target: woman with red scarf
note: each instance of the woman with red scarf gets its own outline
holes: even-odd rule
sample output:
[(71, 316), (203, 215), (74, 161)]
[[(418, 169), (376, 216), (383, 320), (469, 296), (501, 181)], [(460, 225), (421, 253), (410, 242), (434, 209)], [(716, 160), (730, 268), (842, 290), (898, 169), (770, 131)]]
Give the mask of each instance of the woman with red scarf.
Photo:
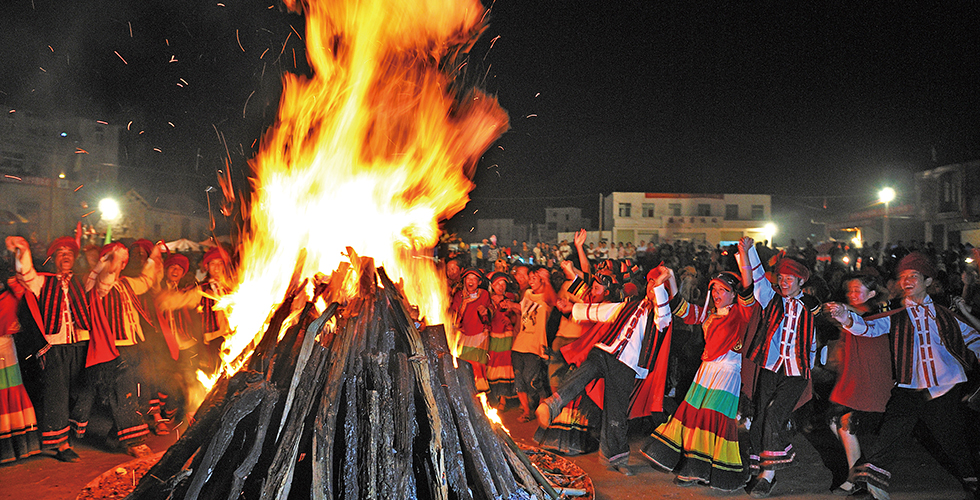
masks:
[(750, 476), (740, 456), (736, 418), (741, 381), (741, 350), (746, 332), (758, 325), (761, 309), (753, 295), (751, 275), (743, 275), (741, 280), (732, 272), (720, 272), (709, 281), (710, 297), (703, 307), (690, 304), (678, 293), (671, 301), (672, 313), (688, 324), (702, 324), (705, 340), (702, 363), (684, 400), (669, 421), (658, 427), (642, 450), (643, 455), (657, 465), (676, 474), (675, 484), (683, 487), (701, 483), (723, 491), (732, 491), (742, 487)]

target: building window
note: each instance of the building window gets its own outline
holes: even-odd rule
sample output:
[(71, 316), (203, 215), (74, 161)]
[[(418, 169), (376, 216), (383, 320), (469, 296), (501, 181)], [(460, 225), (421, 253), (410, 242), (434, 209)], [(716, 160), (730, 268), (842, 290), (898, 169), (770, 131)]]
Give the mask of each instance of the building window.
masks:
[(765, 215), (764, 210), (764, 205), (752, 205), (752, 220), (760, 220), (764, 219)]
[(655, 217), (655, 204), (642, 204), (642, 217), (646, 218), (650, 218)]
[(700, 216), (710, 216), (711, 214), (711, 208), (710, 204), (698, 204), (697, 211), (697, 215)]
[(570, 220), (570, 216), (569, 214), (565, 214), (565, 220), (568, 221)]
[(730, 220), (738, 220), (738, 204), (727, 204), (726, 206), (725, 219)]
[(671, 216), (680, 216), (681, 214), (681, 204), (679, 203), (670, 203), (668, 206), (668, 210)]
[(619, 217), (627, 217), (625, 218), (631, 217), (631, 204), (627, 203), (619, 203), (618, 214)]

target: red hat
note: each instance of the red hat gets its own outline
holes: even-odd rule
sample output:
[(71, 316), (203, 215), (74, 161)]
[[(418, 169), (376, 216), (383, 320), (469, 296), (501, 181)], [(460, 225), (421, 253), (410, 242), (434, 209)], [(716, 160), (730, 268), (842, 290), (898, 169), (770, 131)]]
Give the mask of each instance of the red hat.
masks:
[(179, 254), (175, 254), (167, 258), (164, 262), (163, 269), (165, 270), (174, 265), (181, 267), (185, 273), (189, 271), (189, 261), (187, 257), (183, 255)]
[(792, 258), (782, 258), (777, 262), (773, 268), (774, 273), (777, 274), (789, 275), (798, 277), (802, 282), (806, 282), (810, 276), (810, 271), (806, 266)]
[(896, 270), (897, 275), (906, 270), (912, 270), (917, 271), (927, 278), (935, 278), (937, 273), (935, 268), (926, 255), (919, 252), (912, 252), (901, 259)]
[(143, 249), (147, 255), (151, 255), (154, 245), (150, 240), (141, 238), (135, 241), (132, 246), (137, 246)]
[(126, 249), (128, 253), (128, 248), (120, 242), (114, 242), (107, 245), (103, 246), (100, 252), (99, 257), (101, 258), (108, 254), (108, 253), (113, 252), (118, 248)]
[(205, 253), (202, 259), (201, 267), (206, 269), (209, 263), (213, 260), (221, 260), (228, 264), (229, 264), (229, 260), (226, 253), (220, 246), (216, 246), (211, 249)]
[(637, 296), (638, 292), (636, 285), (631, 282), (627, 282), (623, 287), (623, 292), (626, 297)]
[(47, 255), (49, 257), (53, 256), (56, 249), (60, 247), (67, 247), (74, 253), (76, 258), (79, 253), (79, 245), (73, 237), (65, 236), (56, 239), (48, 246)]
[(472, 274), (477, 276), (478, 279), (482, 280), (484, 276), (482, 271), (476, 268), (470, 268), (466, 269), (461, 275), (461, 280), (465, 280), (467, 276)]
[(489, 276), (489, 280), (491, 284), (495, 282), (500, 279), (507, 280), (509, 282), (514, 279), (508, 274), (503, 272), (494, 272)]

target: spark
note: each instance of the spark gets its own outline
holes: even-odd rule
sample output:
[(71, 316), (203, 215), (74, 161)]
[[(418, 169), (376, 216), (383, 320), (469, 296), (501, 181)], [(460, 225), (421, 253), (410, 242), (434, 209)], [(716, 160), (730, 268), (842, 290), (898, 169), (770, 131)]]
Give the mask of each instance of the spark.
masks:
[(225, 4), (219, 2), (218, 4), (217, 2), (217, 6), (221, 7), (225, 7)]
[(491, 40), (491, 41), (489, 49), (492, 49), (496, 41), (500, 39), (502, 37), (499, 35), (495, 37)]
[(4, 175), (5, 178), (13, 179), (18, 181), (22, 181), (22, 178), (16, 176), (10, 175)]
[(253, 148), (254, 148), (255, 144), (257, 143), (257, 139), (254, 139), (253, 142), (250, 147)]
[(175, 128), (175, 126), (172, 122), (168, 121), (167, 123), (173, 128)]
[(133, 34), (131, 22), (126, 23), (128, 24), (129, 29), (130, 37), (133, 38)]
[(165, 43), (169, 48), (169, 39), (165, 39)]
[(84, 185), (85, 184), (81, 184), (75, 188), (74, 191), (75, 192), (79, 191)]
[(267, 52), (268, 52), (269, 48), (265, 49), (260, 56), (260, 59), (262, 59)]
[(54, 52), (54, 50), (52, 46), (48, 45), (48, 48), (52, 51), (50, 52)]
[(92, 210), (82, 215), (81, 217), (84, 218), (94, 213), (95, 213), (96, 210)]
[(297, 67), (295, 50), (293, 47), (292, 51), (292, 55), (293, 59), (294, 69)]
[(153, 148), (153, 150), (158, 152), (162, 153), (162, 150), (159, 148), (155, 148), (157, 147)]
[(498, 148), (503, 151), (504, 149), (502, 145), (497, 145)]
[(536, 93), (534, 97), (536, 98), (540, 96), (540, 92)]
[(87, 151), (81, 148), (76, 147), (75, 155), (76, 154), (89, 154)]
[(97, 123), (105, 125), (108, 125), (108, 122), (106, 121), (101, 120), (97, 120)]
[(170, 60), (167, 62), (172, 63), (178, 62), (178, 61), (175, 56), (176, 55), (172, 55)]
[(39, 68), (41, 71), (46, 73), (46, 71), (43, 67), (39, 67)]
[(184, 85), (189, 86), (189, 83), (185, 80), (183, 78), (179, 78), (179, 79)]
[(128, 62), (120, 55), (118, 51), (114, 51), (114, 52), (124, 63), (124, 64), (128, 65)]
[(243, 107), (243, 118), (245, 118), (247, 105), (251, 97), (254, 95), (255, 91), (253, 90), (247, 98)]
[(236, 29), (236, 39), (238, 43), (239, 46), (244, 53), (245, 51), (245, 50), (240, 40), (239, 31), (240, 30)]
[(11, 114), (15, 113), (17, 111), (14, 109), (12, 109), (8, 112)]
[(292, 35), (292, 33), (289, 33), (283, 44), (280, 54), (280, 56), (284, 53), (285, 47), (288, 42), (289, 39)]
[(530, 114), (525, 117), (525, 118), (536, 117), (539, 115), (535, 114)]
[(127, 129), (128, 131), (131, 130), (131, 126), (133, 122), (134, 121), (130, 121), (127, 125)]
[(293, 34), (294, 32), (301, 41), (302, 39), (302, 38), (299, 34), (295, 29), (295, 28), (291, 23), (290, 25), (291, 30), (292, 28)]
[(479, 210), (480, 209), (475, 209), (477, 210), (474, 210), (473, 214), (476, 214)]

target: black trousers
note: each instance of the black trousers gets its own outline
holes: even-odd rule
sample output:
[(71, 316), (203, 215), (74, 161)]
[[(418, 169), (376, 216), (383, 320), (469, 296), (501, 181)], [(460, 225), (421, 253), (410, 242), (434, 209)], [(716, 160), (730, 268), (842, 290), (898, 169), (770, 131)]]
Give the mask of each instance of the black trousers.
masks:
[(572, 371), (558, 388), (554, 395), (546, 401), (553, 416), (558, 414), (559, 410), (576, 397), (584, 392), (589, 383), (600, 378), (604, 379), (603, 405), (600, 432), (600, 452), (605, 460), (614, 466), (627, 465), (629, 457), (629, 448), (627, 427), (629, 403), (635, 381), (636, 373), (633, 369), (621, 362), (612, 355), (598, 348), (592, 348), (583, 364)]
[(790, 466), (795, 456), (795, 452), (790, 441), (790, 435), (786, 428), (795, 406), (807, 385), (807, 379), (801, 376), (787, 376), (781, 371), (777, 373), (761, 368), (757, 379), (753, 399), (756, 413), (749, 431), (750, 445), (749, 456), (751, 469), (776, 470)]
[(941, 449), (945, 453), (961, 479), (977, 477), (964, 436), (964, 420), (959, 405), (961, 389), (959, 384), (945, 394), (933, 399), (928, 399), (928, 391), (894, 387), (883, 415), (878, 437), (873, 447), (859, 459), (851, 474), (852, 480), (863, 481), (881, 488), (887, 488), (891, 475), (891, 469), (902, 454), (915, 425), (922, 420)]
[(98, 364), (89, 368), (91, 374), (96, 398), (110, 409), (116, 430), (116, 438), (126, 446), (134, 446), (142, 443), (150, 432), (147, 425), (138, 411), (139, 388), (136, 376), (140, 362), (140, 354), (137, 346), (117, 346), (120, 356), (110, 361)]
[(88, 423), (93, 401), (93, 396), (85, 368), (88, 345), (88, 341), (69, 344), (52, 345), (43, 357), (40, 386), (41, 390), (41, 400), (39, 405), (41, 410), (40, 427), (42, 434), (42, 447), (46, 449), (56, 449), (68, 440), (70, 426), (75, 432), (76, 437), (83, 437)]

